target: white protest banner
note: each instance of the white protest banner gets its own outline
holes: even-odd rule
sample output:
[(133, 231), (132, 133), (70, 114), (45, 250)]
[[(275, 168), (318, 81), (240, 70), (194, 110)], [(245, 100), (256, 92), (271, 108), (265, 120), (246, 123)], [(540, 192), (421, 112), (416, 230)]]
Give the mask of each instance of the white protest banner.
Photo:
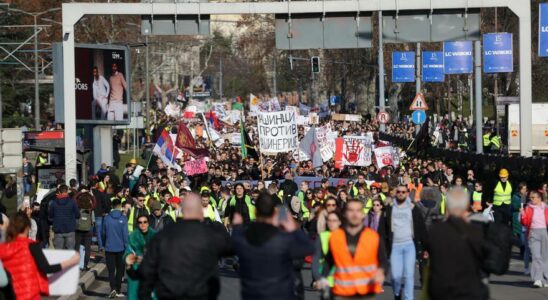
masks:
[(53, 189), (57, 187), (57, 180), (65, 180), (65, 170), (63, 165), (58, 167), (52, 167), (38, 168), (38, 183), (40, 183), (40, 188), (45, 189)]
[(181, 107), (177, 104), (174, 102), (167, 104), (166, 106), (164, 110), (164, 111), (166, 114), (168, 116), (176, 118), (180, 117), (181, 113)]
[(188, 176), (192, 176), (198, 174), (203, 174), (208, 172), (208, 170), (206, 162), (204, 158), (199, 159), (185, 162), (184, 167), (185, 174)]
[(399, 167), (400, 161), (400, 157), (399, 152), (397, 147), (392, 147), (392, 152), (393, 164), (394, 168), (395, 168)]
[(309, 117), (305, 116), (298, 115), (297, 118), (297, 125), (308, 125), (309, 123)]
[(294, 112), (286, 111), (262, 113), (257, 116), (258, 126), (258, 131), (261, 151), (265, 153), (276, 153), (292, 151), (298, 148), (298, 134), (296, 120), (296, 116)]
[(316, 132), (318, 143), (320, 146), (320, 151), (323, 162), (328, 161), (333, 157), (335, 150), (335, 139), (336, 137), (331, 140), (329, 139), (328, 134), (328, 128), (324, 127), (318, 127), (317, 129), (316, 127)]
[(260, 100), (258, 97), (253, 94), (250, 94), (250, 105), (249, 103), (250, 111), (250, 115), (255, 116), (260, 110), (259, 108)]
[(392, 151), (393, 151), (392, 147), (379, 147), (374, 150), (378, 169), (382, 169), (384, 167), (393, 165), (393, 160)]
[(234, 146), (240, 146), (241, 144), (241, 133), (237, 132), (238, 133), (232, 133), (231, 136), (231, 144)]
[[(49, 292), (49, 296), (55, 296), (72, 295), (76, 293), (78, 287), (79, 277), (79, 273), (78, 264), (72, 267), (52, 274), (48, 276)], [(43, 249), (43, 252), (49, 264), (52, 265), (58, 264), (70, 258), (75, 254), (75, 250), (65, 250)]]
[(321, 167), (323, 163), (320, 151), (319, 149), (320, 147), (317, 137), (315, 128), (313, 126), (307, 133), (302, 140), (299, 145), (299, 150), (305, 152), (307, 156), (311, 159), (313, 163), (313, 167), (316, 168)]
[(297, 116), (301, 115), (300, 114), (300, 111), (298, 107), (294, 106), (289, 106), (289, 105), (284, 108), (288, 111), (294, 111)]
[(343, 139), (344, 139), (342, 153), (342, 158), (343, 165), (356, 166), (369, 166), (371, 163), (371, 147), (366, 142), (367, 138), (360, 136), (344, 136)]
[(308, 114), (309, 122), (310, 124), (314, 125), (319, 124), (319, 117), (317, 113), (313, 112), (312, 112)]

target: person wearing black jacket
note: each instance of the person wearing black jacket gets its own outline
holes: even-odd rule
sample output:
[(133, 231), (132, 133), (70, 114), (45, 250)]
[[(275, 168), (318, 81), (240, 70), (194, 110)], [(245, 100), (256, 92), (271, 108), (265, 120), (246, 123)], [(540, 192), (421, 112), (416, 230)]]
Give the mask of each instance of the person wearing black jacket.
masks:
[(276, 300), (280, 299), (289, 300), (297, 299), (298, 289), (295, 285), (296, 280), (300, 273), (296, 275), (295, 260), (302, 260), (305, 256), (310, 255), (314, 252), (314, 246), (304, 232), (299, 229), (297, 224), (287, 211), (281, 212), (286, 209), (282, 207), (278, 212), (275, 208), (277, 201), (273, 196), (263, 193), (258, 198), (256, 204), (257, 221), (248, 225), (247, 229), (242, 228), (243, 218), (237, 213), (234, 218), (232, 239), (234, 250), (239, 257), (242, 299), (247, 300)]
[(151, 242), (139, 268), (135, 273), (127, 271), (129, 276), (139, 279), (141, 284), (139, 288), (139, 299), (144, 300), (151, 299), (153, 289), (158, 299), (179, 299), (208, 300), (217, 299), (220, 288), (218, 262), (221, 257), (232, 255), (232, 249), (228, 233), (220, 223), (203, 223), (204, 219), (200, 195), (188, 193), (182, 204), (184, 219), (178, 219), (176, 223), (166, 227), (155, 236)]
[(91, 190), (93, 195), (95, 196), (96, 201), (94, 209), (95, 221), (95, 229), (98, 247), (100, 251), (104, 250), (104, 246), (102, 237), (100, 233), (102, 233), (103, 222), (104, 218), (111, 210), (111, 206), (110, 195), (100, 191), (98, 189), (92, 188)]
[(449, 216), (445, 222), (433, 224), (429, 232), (429, 237), (426, 245), (430, 255), (430, 271), (428, 289), (429, 298), (433, 300), (449, 300), (472, 299), (482, 300), (489, 299), (489, 289), (483, 284), (481, 274), (482, 262), (485, 258), (483, 247), (485, 243), (483, 230), (478, 230), (477, 225), (472, 224), (468, 213), (469, 201), (467, 192), (460, 187), (449, 191), (447, 198), (447, 211)]
[(379, 234), (385, 239), (385, 243), (388, 255), (390, 257), (392, 281), (394, 293), (396, 299), (402, 299), (401, 286), (403, 283), (404, 289), (405, 299), (413, 299), (415, 265), (417, 256), (428, 257), (427, 253), (423, 251), (427, 236), (427, 232), (424, 219), (421, 210), (411, 200), (408, 195), (409, 194), (407, 186), (401, 185), (396, 188), (396, 198), (393, 206), (388, 206), (383, 213), (379, 226)]

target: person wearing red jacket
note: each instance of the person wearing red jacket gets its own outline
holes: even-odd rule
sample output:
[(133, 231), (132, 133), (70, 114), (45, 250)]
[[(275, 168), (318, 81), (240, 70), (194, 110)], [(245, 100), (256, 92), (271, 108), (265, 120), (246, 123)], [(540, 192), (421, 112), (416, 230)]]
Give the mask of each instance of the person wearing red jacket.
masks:
[(548, 206), (542, 202), (542, 197), (540, 193), (536, 191), (531, 191), (529, 194), (530, 203), (524, 209), (520, 209), (521, 213), (521, 222), (523, 226), (525, 226), (527, 231), (526, 236), (527, 236), (532, 257), (531, 277), (533, 281), (533, 286), (538, 288), (543, 287), (548, 287), (548, 234), (547, 230), (548, 224)]
[(75, 253), (71, 258), (58, 264), (50, 265), (42, 251), (40, 244), (28, 238), (28, 234), (31, 226), (29, 218), (24, 213), (19, 213), (11, 218), (7, 231), (7, 242), (0, 245), (0, 259), (4, 265), (4, 268), (10, 273), (13, 283), (14, 292), (17, 300), (36, 300), (41, 299), (40, 295), (49, 296), (49, 290), (48, 280), (46, 274), (53, 273), (78, 265), (80, 258), (79, 254)]

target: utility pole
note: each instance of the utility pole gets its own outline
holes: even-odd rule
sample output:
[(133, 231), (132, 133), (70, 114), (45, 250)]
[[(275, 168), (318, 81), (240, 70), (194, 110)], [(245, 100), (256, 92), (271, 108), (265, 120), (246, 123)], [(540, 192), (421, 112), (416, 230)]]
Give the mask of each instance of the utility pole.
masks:
[(220, 57), (219, 70), (219, 90), (220, 100), (222, 100), (223, 96), (223, 78), (222, 61), (222, 56)]
[(274, 54), (273, 61), (273, 91), (274, 97), (277, 97), (277, 62), (276, 57)]
[[(382, 17), (382, 11), (378, 11), (378, 43), (379, 41), (378, 48), (378, 67), (379, 71), (378, 75), (379, 85), (379, 111), (381, 112), (385, 111), (384, 87), (384, 61), (383, 44), (382, 27), (383, 29), (382, 22), (383, 22)], [(379, 128), (381, 132), (385, 132), (385, 125), (381, 123)]]
[(146, 123), (147, 129), (146, 127), (145, 133), (149, 135), (150, 133), (150, 126), (151, 122), (150, 117), (150, 87), (151, 87), (149, 71), (149, 50), (148, 35), (145, 35), (145, 70), (146, 92), (145, 96), (146, 102)]
[(419, 42), (420, 43), (416, 43), (416, 94), (421, 93), (422, 88), (421, 87), (422, 84), (421, 79), (422, 81), (421, 74), (421, 43)]
[(38, 62), (38, 37), (37, 16), (39, 15), (33, 14), (34, 20), (34, 59), (35, 67), (34, 65), (35, 77), (35, 104), (34, 102), (35, 110), (35, 130), (40, 131), (40, 112), (39, 89), (39, 80), (38, 67), (39, 69)]
[[(498, 89), (498, 73), (494, 73), (494, 103), (495, 117), (496, 133), (500, 135), (500, 130), (499, 117), (497, 107)], [(496, 6), (495, 8), (495, 33), (499, 32), (498, 31), (498, 10)], [(520, 120), (521, 123), (524, 120)]]

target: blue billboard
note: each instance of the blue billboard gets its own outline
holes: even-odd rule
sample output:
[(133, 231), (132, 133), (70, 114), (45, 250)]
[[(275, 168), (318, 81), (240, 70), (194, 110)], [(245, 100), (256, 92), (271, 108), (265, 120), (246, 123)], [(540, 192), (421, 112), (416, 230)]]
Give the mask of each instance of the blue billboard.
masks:
[(484, 67), (483, 69), (485, 73), (502, 73), (513, 72), (513, 53), (512, 34), (508, 33), (491, 33), (483, 35), (483, 49)]
[(406, 51), (404, 52), (392, 52), (392, 82), (397, 82), (401, 83), (406, 82), (415, 82), (415, 52), (411, 51)]
[(539, 7), (539, 40), (538, 45), (539, 43), (539, 57), (548, 57), (548, 3), (541, 3)]
[(473, 72), (473, 46), (471, 41), (458, 41), (454, 42), (444, 42), (444, 66), (445, 74), (469, 74)]
[(443, 82), (445, 79), (443, 51), (424, 51), (422, 54), (422, 62), (423, 60), (422, 69), (422, 82)]

